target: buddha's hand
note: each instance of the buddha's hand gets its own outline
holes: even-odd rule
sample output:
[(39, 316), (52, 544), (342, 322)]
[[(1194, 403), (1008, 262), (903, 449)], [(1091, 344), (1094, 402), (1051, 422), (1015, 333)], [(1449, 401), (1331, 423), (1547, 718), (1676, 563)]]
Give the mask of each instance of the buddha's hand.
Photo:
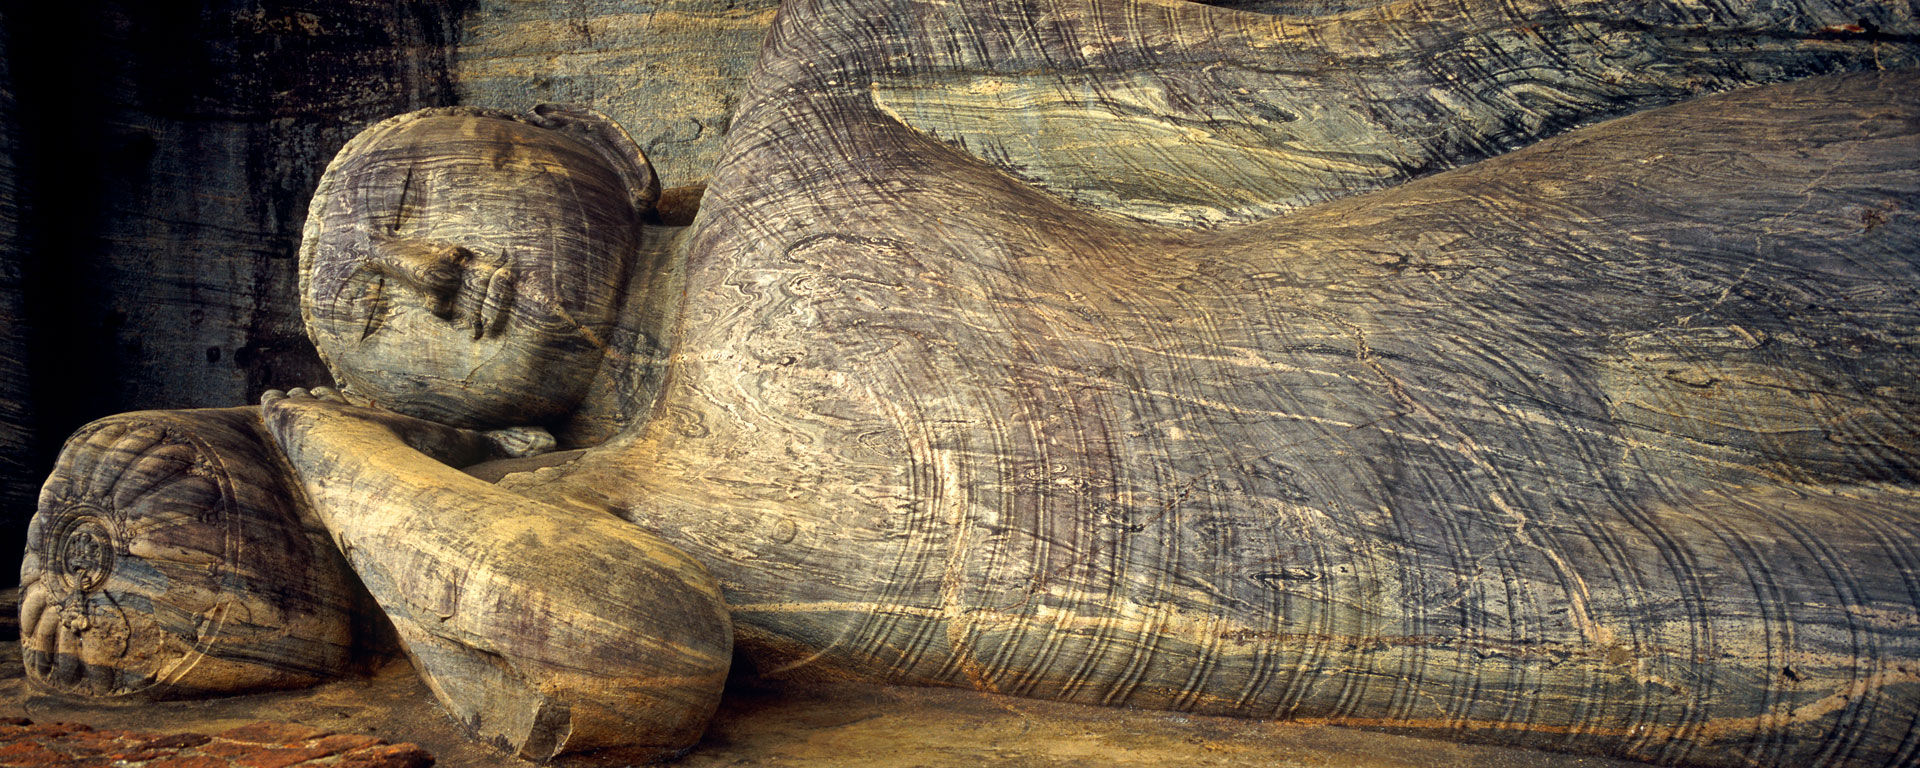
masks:
[(288, 409), (330, 410), (337, 418), (366, 420), (387, 426), (418, 451), (455, 467), (464, 467), (492, 459), (524, 459), (552, 451), (558, 444), (544, 426), (514, 426), (478, 432), (403, 415), (368, 405), (355, 405), (339, 390), (324, 385), (309, 389), (296, 387), (291, 390), (267, 390), (258, 397), (261, 413), (271, 425), (277, 403), (293, 403)]
[(466, 466), (491, 459), (530, 457), (555, 450), (556, 441), (545, 428), (537, 426), (518, 426), (486, 431), (460, 429), (370, 406), (353, 404), (338, 390), (327, 387), (266, 390), (261, 396), (262, 415), (271, 430), (279, 437), (285, 427), (296, 422), (311, 426), (322, 425), (329, 421), (347, 420), (378, 425), (392, 432), (413, 448), (451, 466)]

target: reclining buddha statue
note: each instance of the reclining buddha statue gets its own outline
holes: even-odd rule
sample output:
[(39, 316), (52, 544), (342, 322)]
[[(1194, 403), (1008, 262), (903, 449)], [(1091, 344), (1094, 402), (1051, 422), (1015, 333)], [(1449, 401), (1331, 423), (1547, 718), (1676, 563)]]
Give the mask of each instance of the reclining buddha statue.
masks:
[(1685, 765), (1912, 765), (1920, 753), (1920, 64), (1919, 25), (1877, 3), (1780, 3), (1733, 12), (1689, 4), (1269, 2), (1236, 9), (1161, 0), (954, 3), (796, 0), (781, 8), (692, 222), (662, 220), (655, 171), (620, 126), (587, 108), (432, 108), (373, 125), (339, 152), (315, 192), (300, 253), (300, 306), (336, 386), (269, 392), (259, 408), (122, 414), (76, 433), (46, 485), (24, 568), (23, 645), (34, 684), (71, 694), (168, 698), (304, 685), (345, 669), (382, 619), (452, 717), (520, 757), (630, 763), (688, 750), (714, 711), (735, 654), (764, 675), (966, 687), (1013, 696), (1366, 727)]

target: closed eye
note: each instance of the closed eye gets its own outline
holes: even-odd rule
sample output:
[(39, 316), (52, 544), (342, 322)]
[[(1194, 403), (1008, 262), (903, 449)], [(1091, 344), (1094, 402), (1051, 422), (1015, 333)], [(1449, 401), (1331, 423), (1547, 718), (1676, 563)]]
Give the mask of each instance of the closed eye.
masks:
[(362, 341), (372, 336), (384, 326), (390, 308), (386, 290), (386, 277), (377, 270), (363, 266), (349, 277), (341, 292), (337, 303), (344, 318), (363, 318)]

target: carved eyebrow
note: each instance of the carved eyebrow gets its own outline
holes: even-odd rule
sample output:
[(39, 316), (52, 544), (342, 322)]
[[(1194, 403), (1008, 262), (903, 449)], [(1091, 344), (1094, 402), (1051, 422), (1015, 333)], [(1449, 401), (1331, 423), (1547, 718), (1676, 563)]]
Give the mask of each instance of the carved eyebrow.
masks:
[(316, 305), (315, 310), (331, 322), (340, 323), (351, 322), (358, 317), (356, 310), (365, 310), (359, 341), (363, 341), (373, 335), (384, 326), (389, 307), (386, 289), (386, 276), (366, 260), (361, 258), (352, 268), (343, 270), (344, 274), (334, 283), (323, 304)]
[(413, 187), (415, 167), (409, 163), (406, 167), (406, 172), (402, 183), (398, 202), (393, 213), (393, 219), (389, 226), (389, 231), (397, 234), (408, 220), (412, 208), (418, 205), (418, 194)]

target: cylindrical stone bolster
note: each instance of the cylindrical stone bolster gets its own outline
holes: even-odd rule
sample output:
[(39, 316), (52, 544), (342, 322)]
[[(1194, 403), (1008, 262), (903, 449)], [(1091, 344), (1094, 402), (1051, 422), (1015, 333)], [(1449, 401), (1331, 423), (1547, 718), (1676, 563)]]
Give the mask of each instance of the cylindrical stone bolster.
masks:
[(21, 619), (23, 656), (29, 682), (44, 691), (101, 697), (178, 698), (306, 686), (352, 668), (356, 617), (367, 600), (322, 528), (302, 509), (277, 448), (262, 429), (257, 407), (135, 412), (108, 417), (84, 426), (67, 441), (41, 493), (22, 567)]

